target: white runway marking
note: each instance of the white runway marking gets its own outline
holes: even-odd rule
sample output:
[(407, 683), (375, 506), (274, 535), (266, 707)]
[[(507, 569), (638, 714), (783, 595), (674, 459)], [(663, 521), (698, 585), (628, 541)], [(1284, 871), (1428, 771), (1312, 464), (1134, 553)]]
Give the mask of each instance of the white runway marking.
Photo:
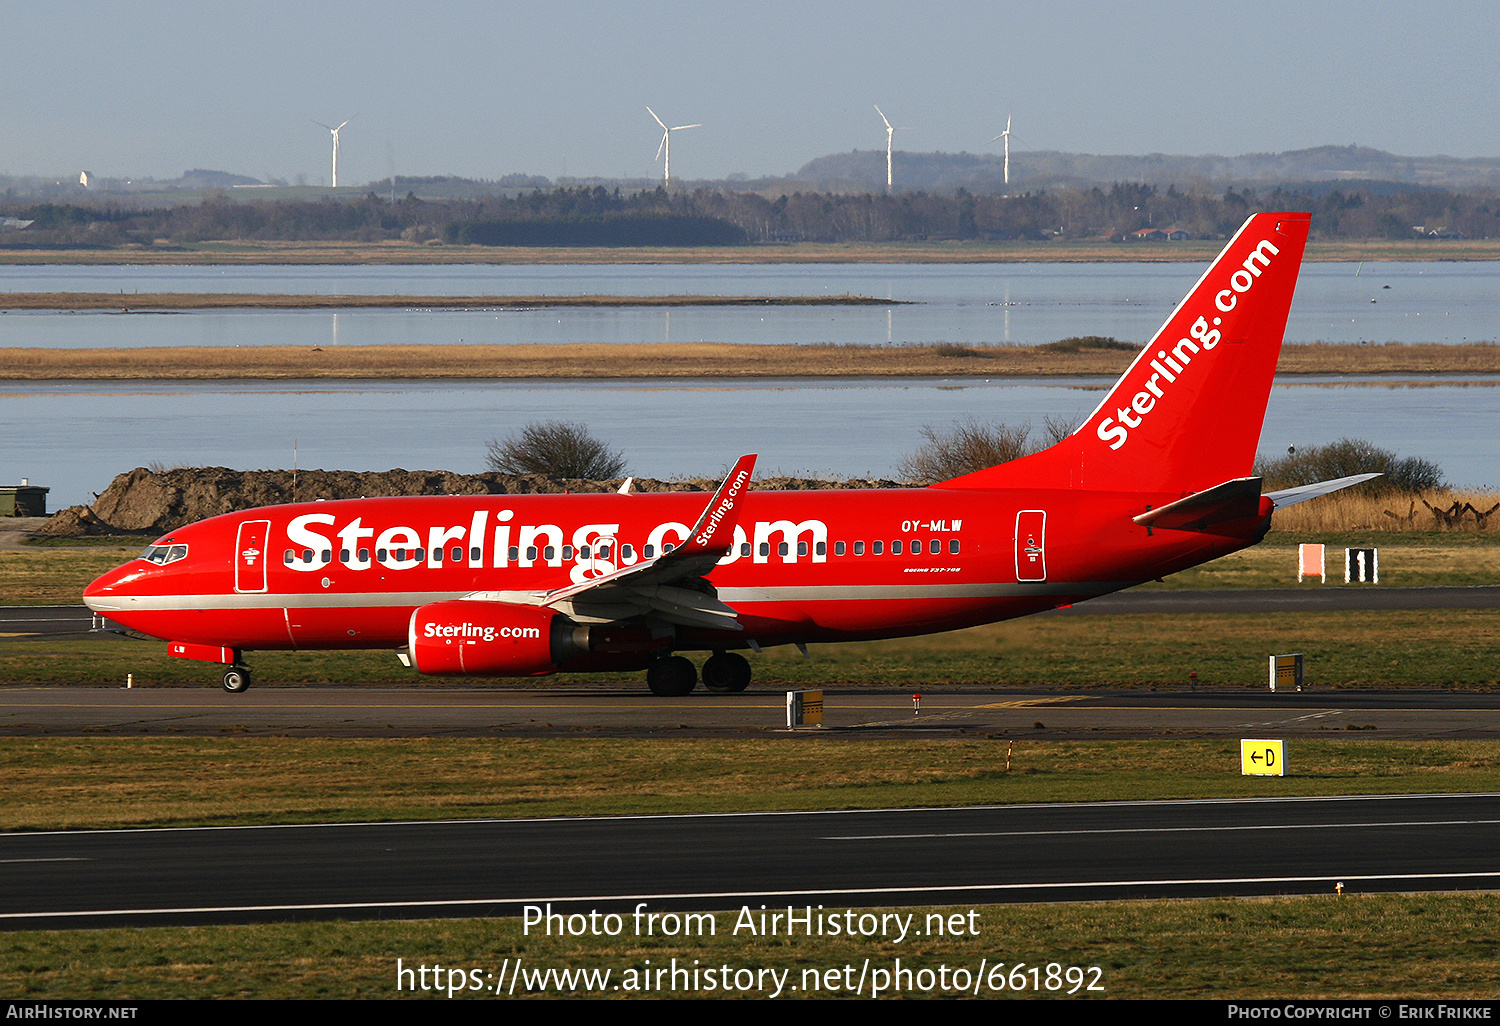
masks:
[(1353, 829), (1404, 827), (1459, 826), (1478, 825), (1500, 825), (1500, 820), (1479, 820), (1404, 821), (1337, 824), (1291, 824), (1185, 827), (1159, 827), (982, 832), (924, 833), (826, 836), (822, 840), (834, 840), (947, 839), (982, 837), (1023, 837), (1169, 833), (1212, 833), (1219, 832)]

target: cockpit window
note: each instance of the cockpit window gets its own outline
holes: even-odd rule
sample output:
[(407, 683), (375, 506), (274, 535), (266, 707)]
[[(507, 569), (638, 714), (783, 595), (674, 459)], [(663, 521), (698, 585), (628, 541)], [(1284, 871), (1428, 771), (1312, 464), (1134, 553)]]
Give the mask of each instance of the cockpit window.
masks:
[(184, 544), (161, 544), (150, 546), (141, 554), (139, 558), (158, 564), (168, 564), (185, 558), (188, 553), (188, 547)]

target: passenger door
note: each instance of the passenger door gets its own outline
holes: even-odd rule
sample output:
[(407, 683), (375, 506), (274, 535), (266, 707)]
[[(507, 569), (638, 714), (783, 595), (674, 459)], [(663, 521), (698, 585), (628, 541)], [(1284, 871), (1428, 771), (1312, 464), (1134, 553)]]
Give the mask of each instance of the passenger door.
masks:
[(266, 567), (268, 559), (267, 549), (270, 524), (268, 520), (243, 521), (239, 528), (234, 554), (235, 578), (235, 590), (242, 593), (249, 592), (263, 593), (267, 591), (267, 576)]

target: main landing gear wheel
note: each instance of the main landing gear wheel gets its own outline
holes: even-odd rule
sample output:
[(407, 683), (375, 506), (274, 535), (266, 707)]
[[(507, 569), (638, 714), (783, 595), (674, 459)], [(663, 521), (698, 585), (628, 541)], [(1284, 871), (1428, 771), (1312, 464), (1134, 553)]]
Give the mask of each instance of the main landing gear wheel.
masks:
[(714, 693), (738, 693), (744, 691), (751, 681), (752, 671), (750, 664), (744, 657), (736, 653), (719, 652), (710, 657), (704, 664), (702, 671), (703, 682), (707, 690)]
[(675, 697), (688, 695), (697, 685), (697, 670), (689, 660), (680, 656), (672, 656), (655, 661), (647, 670), (647, 684), (653, 694), (665, 697)]
[(222, 686), (228, 693), (242, 693), (250, 687), (252, 682), (248, 669), (242, 667), (232, 666), (223, 673), (222, 680)]

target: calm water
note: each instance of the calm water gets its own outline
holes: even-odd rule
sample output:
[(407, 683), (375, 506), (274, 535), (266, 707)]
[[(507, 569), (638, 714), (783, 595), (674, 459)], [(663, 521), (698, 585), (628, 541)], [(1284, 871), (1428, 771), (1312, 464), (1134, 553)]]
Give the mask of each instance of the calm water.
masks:
[[(1048, 414), (1081, 421), (1102, 397), (1103, 380), (848, 382), (835, 384), (676, 382), (654, 386), (616, 383), (516, 384), (444, 382), (229, 384), (40, 385), (6, 389), (0, 396), (1, 477), (50, 485), (52, 508), (86, 501), (120, 472), (142, 464), (224, 465), (247, 469), (292, 466), (294, 439), (300, 466), (357, 470), (440, 469), (470, 472), (482, 469), (485, 442), (539, 418), (581, 420), (629, 457), (631, 472), (643, 477), (716, 475), (744, 451), (760, 453), (759, 473), (891, 477), (901, 456), (920, 444), (923, 424), (945, 426), (964, 416), (1040, 424)], [(1492, 438), (1500, 406), (1500, 382), (1452, 383), (1420, 386), (1279, 384), (1273, 391), (1261, 447), (1268, 453), (1354, 435), (1399, 453), (1437, 460), (1454, 484), (1500, 486)]]
[[(713, 267), (658, 265), (515, 267), (53, 267), (0, 267), (0, 291), (184, 292), (454, 295), (825, 295), (853, 293), (917, 305), (834, 309), (681, 308), (672, 310), (526, 310), (260, 311), (89, 313), (11, 313), (0, 315), (0, 347), (332, 345), (566, 342), (663, 342), (914, 344), (937, 342), (1033, 344), (1096, 333), (1144, 343), (1203, 271), (1200, 264), (1024, 264), (1020, 265), (772, 265)], [(1436, 343), (1500, 339), (1500, 263), (1309, 264), (1304, 267), (1287, 334), (1289, 341)]]
[[(295, 442), (301, 467), (481, 470), (485, 442), (539, 419), (581, 420), (629, 457), (632, 472), (644, 476), (714, 475), (742, 452), (759, 451), (761, 473), (890, 477), (900, 457), (921, 443), (920, 428), (970, 417), (1040, 424), (1048, 414), (1081, 421), (1108, 382), (1044, 380), (993, 382), (722, 382), (509, 384), (496, 382), (0, 384), (0, 484), (28, 478), (50, 487), (53, 508), (85, 501), (120, 472), (147, 463), (289, 468)], [(1077, 334), (1101, 334), (1141, 341), (1150, 336), (1203, 271), (1199, 264), (878, 265), (455, 267), (0, 267), (0, 290), (51, 291), (427, 294), (858, 294), (913, 301), (920, 305), (837, 309), (530, 310), (0, 314), (0, 380), (6, 346), (88, 346), (695, 341), (800, 343), (1043, 342)], [(1500, 416), (1500, 390), (1493, 381), (1390, 387), (1373, 383), (1283, 384), (1274, 389), (1261, 446), (1268, 453), (1354, 435), (1399, 453), (1436, 460), (1454, 484), (1500, 486), (1491, 438)], [(1288, 334), (1290, 340), (1450, 342), (1497, 338), (1500, 265), (1485, 263), (1314, 265), (1305, 266)]]

